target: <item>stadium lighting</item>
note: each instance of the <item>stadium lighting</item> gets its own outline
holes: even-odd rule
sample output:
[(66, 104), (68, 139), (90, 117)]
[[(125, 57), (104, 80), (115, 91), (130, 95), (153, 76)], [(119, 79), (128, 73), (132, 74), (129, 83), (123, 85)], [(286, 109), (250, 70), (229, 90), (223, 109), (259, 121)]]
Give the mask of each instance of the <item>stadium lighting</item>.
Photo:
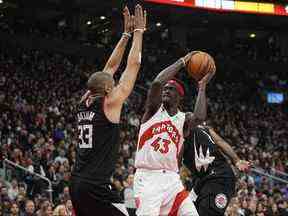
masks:
[(251, 38), (255, 38), (256, 36), (256, 34), (254, 33), (252, 33), (248, 36)]
[(107, 18), (104, 16), (100, 16), (101, 21), (102, 20), (105, 20)]
[(3, 0), (0, 0), (0, 4), (3, 3)]
[(162, 26), (163, 25), (159, 22), (157, 22), (156, 25), (158, 27)]
[(91, 20), (87, 21), (87, 23), (85, 24), (90, 25), (93, 23), (90, 21)]

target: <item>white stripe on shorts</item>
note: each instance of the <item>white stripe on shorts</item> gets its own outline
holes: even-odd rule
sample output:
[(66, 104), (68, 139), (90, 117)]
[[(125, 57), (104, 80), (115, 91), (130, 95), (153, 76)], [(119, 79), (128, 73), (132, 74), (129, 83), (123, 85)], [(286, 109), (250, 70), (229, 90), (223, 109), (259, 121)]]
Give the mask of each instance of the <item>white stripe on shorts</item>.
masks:
[(122, 212), (125, 216), (129, 216), (129, 215), (125, 206), (123, 203), (112, 203), (112, 205)]

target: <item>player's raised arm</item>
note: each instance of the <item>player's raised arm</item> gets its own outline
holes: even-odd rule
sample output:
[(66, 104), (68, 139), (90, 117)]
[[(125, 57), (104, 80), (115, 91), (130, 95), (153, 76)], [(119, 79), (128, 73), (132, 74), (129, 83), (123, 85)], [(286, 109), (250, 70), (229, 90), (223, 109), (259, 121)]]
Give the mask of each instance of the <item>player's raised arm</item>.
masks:
[(209, 128), (209, 132), (216, 145), (220, 147), (224, 154), (230, 158), (232, 162), (240, 171), (244, 171), (248, 169), (249, 169), (250, 163), (247, 161), (241, 160), (237, 154), (227, 142), (211, 128)]
[(111, 95), (111, 98), (113, 101), (114, 104), (115, 102), (119, 104), (123, 103), (128, 96), (129, 96), (132, 91), (140, 68), (141, 62), (143, 34), (145, 28), (146, 22), (146, 11), (143, 11), (142, 7), (138, 4), (135, 8), (134, 26), (134, 30), (132, 46), (128, 57), (127, 64), (126, 68), (121, 76), (121, 77), (118, 84), (115, 88)]
[(124, 31), (121, 38), (113, 51), (104, 68), (103, 71), (109, 73), (113, 75), (117, 70), (118, 69), (123, 57), (124, 52), (129, 40), (130, 39), (132, 35), (130, 34), (133, 32), (134, 28), (133, 22), (133, 18), (130, 14), (129, 10), (126, 5), (123, 11), (124, 23)]
[(189, 60), (191, 57), (191, 55), (195, 54), (197, 51), (193, 52), (190, 52), (185, 56), (181, 58), (174, 63), (163, 70), (161, 71), (153, 81), (147, 95), (146, 105), (145, 110), (146, 108), (146, 113), (143, 117), (142, 121), (145, 121), (145, 116), (149, 115), (148, 113), (152, 112), (152, 113), (156, 111), (159, 107), (161, 103), (160, 97), (162, 88), (167, 82), (168, 81), (172, 79), (182, 68), (186, 66), (186, 64)]
[[(186, 113), (186, 119), (187, 119), (185, 123), (185, 132), (190, 131), (190, 129), (200, 124), (206, 119), (207, 113), (206, 91), (206, 87), (208, 83), (214, 75), (216, 70), (215, 68), (211, 68), (213, 69), (201, 79), (198, 84), (199, 85), (197, 98), (196, 101), (193, 113)], [(213, 67), (215, 67), (214, 64)], [(189, 135), (189, 133), (186, 134)]]

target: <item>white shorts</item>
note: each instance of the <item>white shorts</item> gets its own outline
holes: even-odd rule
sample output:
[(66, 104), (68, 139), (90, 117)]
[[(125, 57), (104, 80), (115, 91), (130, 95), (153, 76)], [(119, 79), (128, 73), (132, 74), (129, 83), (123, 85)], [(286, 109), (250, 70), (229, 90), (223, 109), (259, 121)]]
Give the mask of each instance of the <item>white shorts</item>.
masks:
[(193, 202), (192, 201), (189, 196), (189, 192), (185, 191), (179, 175), (175, 172), (163, 170), (153, 170), (137, 169), (134, 178), (134, 190), (137, 208), (136, 214), (139, 216), (157, 216), (161, 215), (166, 216), (199, 216)]

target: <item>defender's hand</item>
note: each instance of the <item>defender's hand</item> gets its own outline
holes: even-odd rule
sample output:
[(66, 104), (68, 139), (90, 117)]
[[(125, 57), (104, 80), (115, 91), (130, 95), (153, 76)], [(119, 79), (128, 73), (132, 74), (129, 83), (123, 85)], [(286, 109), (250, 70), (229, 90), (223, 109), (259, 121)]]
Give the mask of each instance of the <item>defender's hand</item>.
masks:
[(123, 11), (124, 23), (124, 33), (129, 33), (133, 32), (134, 28), (134, 25), (133, 16), (131, 16), (129, 10), (127, 6), (126, 6)]
[(146, 25), (147, 15), (146, 11), (143, 11), (143, 9), (141, 5), (137, 4), (135, 8), (134, 26), (134, 30), (138, 30), (144, 32), (146, 28)]

